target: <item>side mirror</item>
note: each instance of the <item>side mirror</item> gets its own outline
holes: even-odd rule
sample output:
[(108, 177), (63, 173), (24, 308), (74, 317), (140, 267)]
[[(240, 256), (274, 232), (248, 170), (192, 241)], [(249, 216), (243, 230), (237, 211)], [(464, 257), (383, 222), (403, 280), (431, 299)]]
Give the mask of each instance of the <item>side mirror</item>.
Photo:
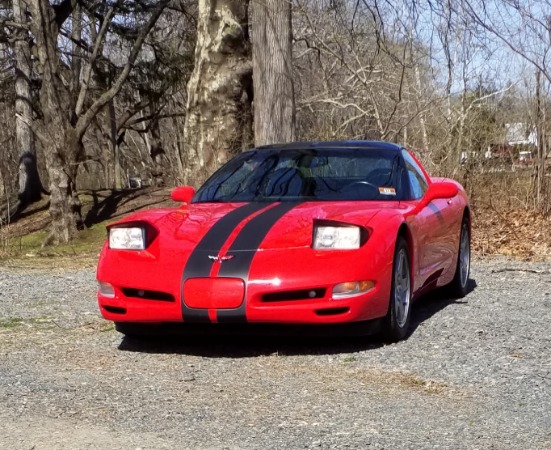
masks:
[(457, 185), (451, 182), (441, 181), (443, 182), (434, 182), (429, 185), (428, 189), (423, 198), (424, 202), (427, 204), (436, 199), (450, 198), (456, 196), (459, 190)]
[(187, 203), (188, 205), (191, 201), (195, 193), (195, 189), (191, 186), (180, 186), (171, 191), (171, 199), (176, 202)]

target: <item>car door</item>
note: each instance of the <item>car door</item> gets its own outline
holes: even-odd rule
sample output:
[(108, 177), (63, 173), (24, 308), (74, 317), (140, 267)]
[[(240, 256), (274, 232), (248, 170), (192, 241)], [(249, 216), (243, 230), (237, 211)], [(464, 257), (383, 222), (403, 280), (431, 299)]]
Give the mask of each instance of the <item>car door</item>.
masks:
[[(449, 199), (437, 199), (432, 201), (413, 216), (410, 225), (416, 238), (417, 266), (414, 270), (417, 278), (416, 283), (416, 288), (420, 287), (428, 281), (430, 277), (438, 273), (446, 264), (449, 258), (449, 243), (447, 238), (448, 228), (447, 221), (452, 210), (449, 203)], [(404, 150), (403, 155), (409, 187), (409, 200), (414, 203), (420, 202), (428, 189), (429, 182), (420, 167), (408, 152)]]
[(424, 209), (428, 209), (432, 212), (434, 220), (431, 225), (434, 227), (432, 239), (432, 264), (435, 270), (449, 267), (453, 265), (451, 261), (456, 253), (455, 245), (458, 244), (459, 229), (457, 209), (452, 198), (433, 199)]

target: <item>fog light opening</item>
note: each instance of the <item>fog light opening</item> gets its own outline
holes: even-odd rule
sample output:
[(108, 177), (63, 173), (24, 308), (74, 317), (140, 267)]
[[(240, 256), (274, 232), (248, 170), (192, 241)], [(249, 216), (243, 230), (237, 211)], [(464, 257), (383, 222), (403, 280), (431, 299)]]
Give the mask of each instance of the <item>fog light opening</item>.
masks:
[(99, 281), (98, 284), (98, 290), (99, 294), (105, 297), (110, 298), (114, 298), (115, 296), (115, 292), (114, 288), (110, 283)]
[(375, 282), (371, 280), (362, 280), (358, 281), (353, 281), (341, 283), (334, 286), (332, 291), (332, 295), (333, 299), (340, 299), (347, 298), (363, 294), (371, 290), (375, 287)]

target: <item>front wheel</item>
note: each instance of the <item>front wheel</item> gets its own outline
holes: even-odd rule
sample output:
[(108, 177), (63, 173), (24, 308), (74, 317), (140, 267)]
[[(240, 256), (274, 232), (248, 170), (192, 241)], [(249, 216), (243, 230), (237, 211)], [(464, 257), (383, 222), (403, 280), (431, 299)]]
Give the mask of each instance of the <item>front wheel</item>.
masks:
[(450, 294), (455, 298), (463, 298), (468, 292), (468, 283), (470, 271), (471, 252), (470, 247), (470, 229), (468, 220), (465, 217), (462, 222), (459, 247), (455, 273), (454, 278), (449, 285)]
[(409, 253), (407, 243), (403, 237), (398, 237), (396, 244), (394, 255), (389, 309), (385, 321), (384, 336), (386, 340), (393, 342), (403, 339), (407, 334), (409, 328), (411, 311), (411, 275)]

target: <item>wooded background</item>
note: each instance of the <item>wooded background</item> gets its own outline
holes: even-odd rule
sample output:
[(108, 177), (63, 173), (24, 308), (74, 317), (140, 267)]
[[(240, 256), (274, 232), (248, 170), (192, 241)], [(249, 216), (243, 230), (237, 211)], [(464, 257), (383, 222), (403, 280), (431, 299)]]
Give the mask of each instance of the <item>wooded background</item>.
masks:
[(119, 0), (1, 0), (0, 5), (0, 193), (4, 223), (42, 196), (48, 196), (52, 227), (49, 242), (68, 242), (82, 226), (78, 190), (116, 189), (201, 183), (205, 177), (230, 157), (254, 145), (301, 140), (371, 139), (393, 141), (414, 149), (432, 174), (452, 176), (465, 183), (473, 201), (490, 202), (508, 198), (507, 205), (551, 213), (550, 143), (551, 29), (551, 0), (515, 1), (511, 0)]

